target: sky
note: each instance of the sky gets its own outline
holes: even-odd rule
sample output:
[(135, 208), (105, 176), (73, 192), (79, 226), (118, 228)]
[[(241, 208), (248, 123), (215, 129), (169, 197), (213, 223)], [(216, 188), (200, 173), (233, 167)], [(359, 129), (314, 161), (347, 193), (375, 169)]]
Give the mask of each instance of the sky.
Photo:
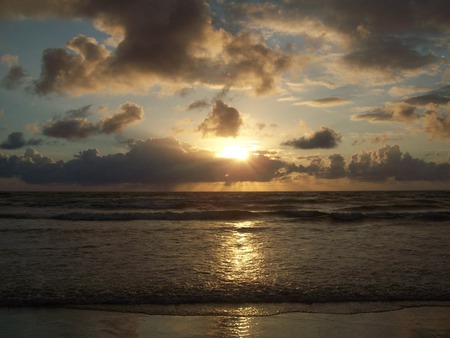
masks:
[(227, 191), (266, 190), (377, 190), (450, 189), (450, 2), (445, 0), (416, 1), (410, 0), (322, 0), (236, 1), (214, 0), (71, 0), (0, 0), (0, 190), (189, 190)]

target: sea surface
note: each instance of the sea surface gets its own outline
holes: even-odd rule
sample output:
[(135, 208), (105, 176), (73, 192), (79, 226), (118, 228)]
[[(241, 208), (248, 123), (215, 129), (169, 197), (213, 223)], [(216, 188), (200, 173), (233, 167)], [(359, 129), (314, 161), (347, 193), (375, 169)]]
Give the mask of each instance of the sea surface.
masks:
[(194, 315), (265, 315), (296, 311), (327, 312), (348, 312), (381, 311), (401, 307), (425, 305), (450, 306), (450, 191), (409, 192), (359, 192), (171, 193), (0, 193), (0, 306), (57, 306), (144, 312), (151, 314)]

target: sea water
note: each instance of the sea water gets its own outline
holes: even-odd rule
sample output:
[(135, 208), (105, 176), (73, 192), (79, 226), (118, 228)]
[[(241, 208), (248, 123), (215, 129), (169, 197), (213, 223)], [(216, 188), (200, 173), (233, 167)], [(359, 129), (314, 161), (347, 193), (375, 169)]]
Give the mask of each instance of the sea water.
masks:
[(219, 193), (0, 193), (0, 306), (61, 306), (135, 311), (157, 314), (208, 315), (262, 315), (293, 311), (330, 312), (364, 312), (420, 304), (448, 305), (450, 298), (450, 192), (446, 191), (409, 192), (311, 192)]

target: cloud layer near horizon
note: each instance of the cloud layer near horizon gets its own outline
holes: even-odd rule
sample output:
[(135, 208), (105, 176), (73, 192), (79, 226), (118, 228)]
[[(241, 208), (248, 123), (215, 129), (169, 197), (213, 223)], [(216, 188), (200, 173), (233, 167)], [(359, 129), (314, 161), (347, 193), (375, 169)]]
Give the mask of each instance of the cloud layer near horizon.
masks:
[(361, 181), (382, 182), (390, 179), (400, 181), (445, 181), (450, 179), (450, 164), (437, 164), (413, 158), (408, 154), (403, 154), (398, 146), (385, 146), (375, 151), (354, 154), (347, 165), (343, 156), (337, 154), (331, 155), (327, 161), (314, 157), (307, 166), (292, 164), (260, 154), (250, 157), (247, 162), (215, 157), (213, 153), (201, 150), (171, 138), (162, 139), (149, 139), (135, 143), (128, 152), (104, 156), (100, 156), (97, 150), (91, 149), (81, 152), (72, 160), (66, 162), (60, 161), (56, 162), (30, 148), (21, 156), (5, 156), (0, 154), (0, 177), (10, 178), (16, 177), (27, 183), (38, 184), (52, 183), (86, 185), (102, 185), (128, 183), (153, 184), (173, 187), (185, 183), (214, 182), (268, 182), (278, 180), (295, 180), (295, 174), (307, 175), (325, 179), (348, 178)]

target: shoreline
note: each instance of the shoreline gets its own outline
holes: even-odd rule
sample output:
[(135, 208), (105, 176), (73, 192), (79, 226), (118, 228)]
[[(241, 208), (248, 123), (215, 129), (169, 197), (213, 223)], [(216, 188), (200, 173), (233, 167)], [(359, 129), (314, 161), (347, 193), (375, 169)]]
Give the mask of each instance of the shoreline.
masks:
[(445, 337), (450, 336), (450, 306), (415, 306), (401, 309), (373, 312), (339, 314), (303, 312), (293, 312), (261, 316), (211, 315), (152, 315), (141, 313), (55, 307), (0, 307), (0, 321), (1, 335), (11, 338), (34, 337), (115, 337), (227, 337), (295, 337), (299, 336), (306, 337), (328, 336), (339, 337), (371, 337), (392, 336), (399, 337), (426, 336)]

